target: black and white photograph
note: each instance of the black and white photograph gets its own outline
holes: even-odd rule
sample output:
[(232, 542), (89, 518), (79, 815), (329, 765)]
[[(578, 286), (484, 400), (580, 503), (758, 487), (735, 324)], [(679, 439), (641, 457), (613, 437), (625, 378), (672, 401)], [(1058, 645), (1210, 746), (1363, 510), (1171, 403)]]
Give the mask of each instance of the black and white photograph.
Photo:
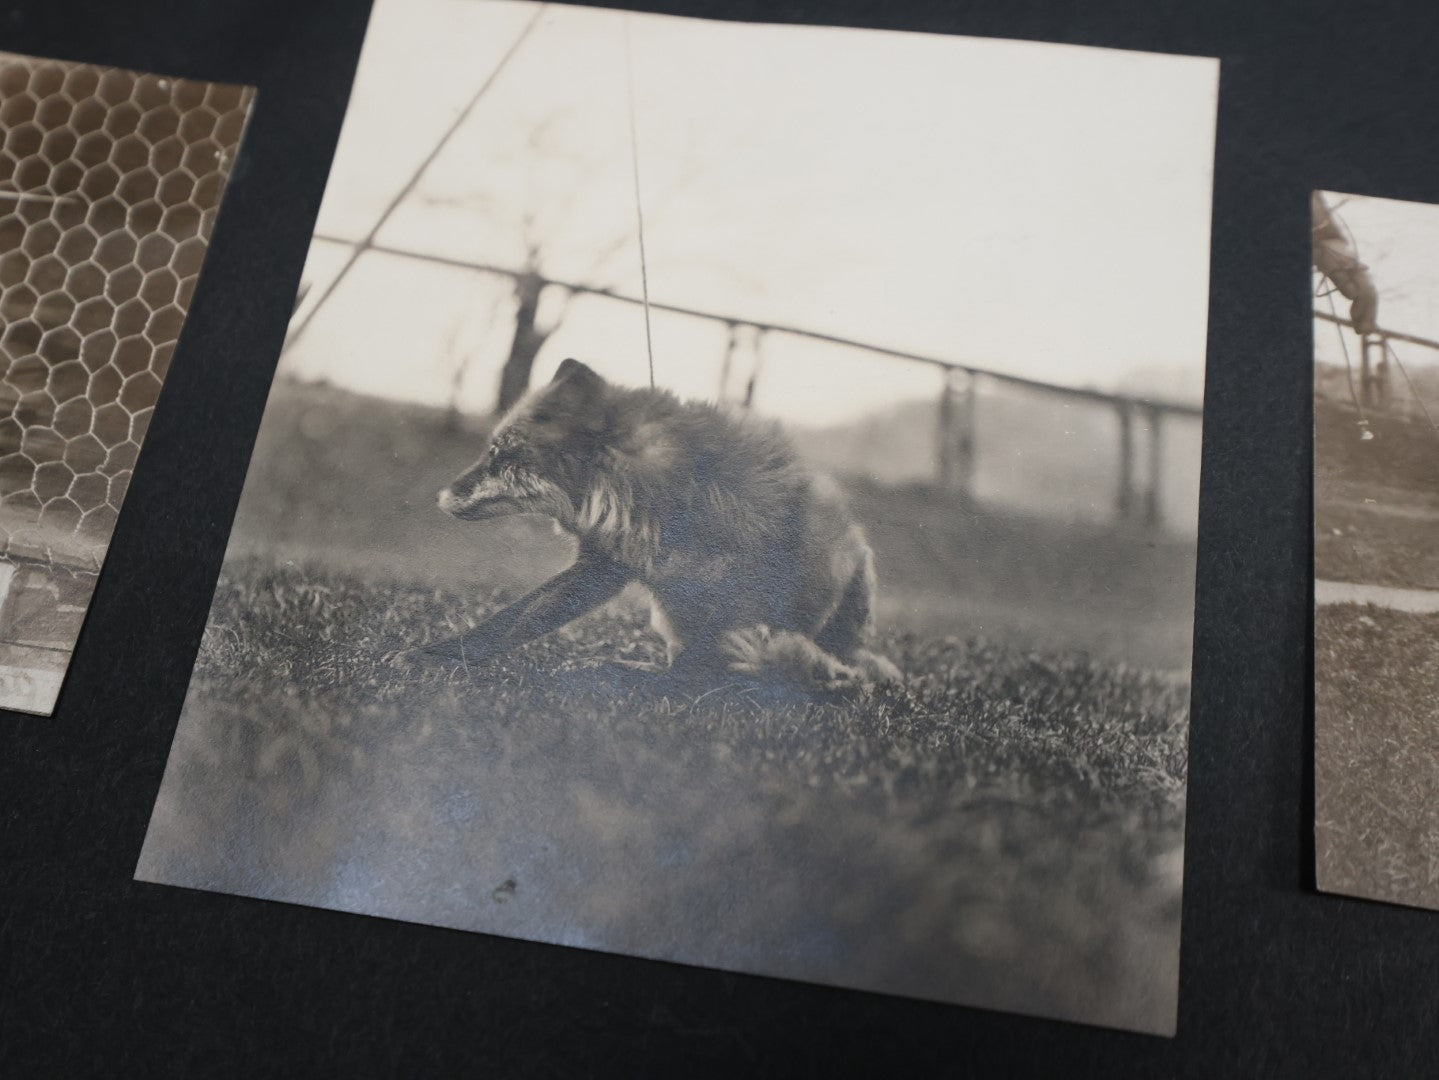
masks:
[(254, 95), (249, 88), (0, 53), (0, 707), (49, 716), (54, 709), (137, 458), (181, 332)]
[(1198, 502), (1218, 61), (1196, 57), (904, 32), (732, 23), (504, 0), (377, 0), (292, 319), (136, 876), (141, 880), (735, 971), (1171, 1035), (1176, 1023)]
[(1314, 634), (1316, 879), (1323, 891), (1439, 909), (1439, 730), (1434, 723), (1439, 691), (1439, 545), (1434, 544), (1439, 508), (1439, 277), (1432, 254), (1439, 246), (1439, 205), (1318, 191), (1312, 195), (1315, 298), (1314, 343)]

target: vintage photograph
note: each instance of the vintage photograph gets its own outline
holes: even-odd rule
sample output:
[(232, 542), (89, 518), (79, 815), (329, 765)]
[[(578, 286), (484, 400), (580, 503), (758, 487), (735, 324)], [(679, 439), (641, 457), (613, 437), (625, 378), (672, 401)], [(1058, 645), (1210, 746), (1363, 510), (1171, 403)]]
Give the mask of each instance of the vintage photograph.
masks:
[(1439, 632), (1439, 368), (1439, 273), (1432, 256), (1439, 244), (1439, 206), (1318, 191), (1312, 195), (1315, 296), (1314, 345), (1314, 614), (1316, 877), (1321, 890), (1439, 909), (1439, 657), (1433, 645)]
[(344, 129), (194, 673), (139, 864), (138, 879), (698, 965), (1168, 1034), (1176, 1017), (1197, 512), (1217, 61), (915, 33), (727, 23), (525, 2), (379, 0), (374, 8)]
[(254, 92), (246, 88), (0, 53), (0, 707), (47, 715), (53, 711), (141, 445), (184, 323)]

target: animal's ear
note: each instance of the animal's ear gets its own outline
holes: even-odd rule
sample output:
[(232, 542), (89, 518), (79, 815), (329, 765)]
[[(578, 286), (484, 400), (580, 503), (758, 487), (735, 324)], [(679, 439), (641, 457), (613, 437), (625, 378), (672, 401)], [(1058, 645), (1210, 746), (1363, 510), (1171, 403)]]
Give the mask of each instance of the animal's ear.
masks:
[(575, 401), (586, 402), (598, 399), (603, 393), (607, 385), (604, 379), (592, 369), (583, 363), (568, 357), (560, 365), (551, 383), (553, 391)]

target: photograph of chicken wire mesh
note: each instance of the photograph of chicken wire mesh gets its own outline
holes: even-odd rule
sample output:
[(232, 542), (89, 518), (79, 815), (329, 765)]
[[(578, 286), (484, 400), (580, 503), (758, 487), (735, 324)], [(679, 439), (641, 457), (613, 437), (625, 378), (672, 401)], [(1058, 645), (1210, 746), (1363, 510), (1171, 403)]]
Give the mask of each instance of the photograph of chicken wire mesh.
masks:
[(137, 873), (139, 879), (754, 973), (1165, 1033), (1175, 1025), (1217, 61), (927, 34), (696, 20), (564, 5), (476, 0), (377, 0), (294, 311)]
[(44, 714), (52, 712), (146, 432), (179, 339), (254, 94), (253, 89), (0, 53), (0, 430), (0, 707)]

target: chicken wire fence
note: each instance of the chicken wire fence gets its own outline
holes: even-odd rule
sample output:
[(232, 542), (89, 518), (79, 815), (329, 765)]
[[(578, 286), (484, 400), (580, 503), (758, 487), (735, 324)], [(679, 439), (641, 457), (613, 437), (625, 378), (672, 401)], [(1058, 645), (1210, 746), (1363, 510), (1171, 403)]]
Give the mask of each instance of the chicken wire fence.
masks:
[(96, 566), (117, 515), (190, 302), (252, 94), (247, 88), (178, 80), (111, 69), (6, 56), (0, 58), (0, 453), (0, 552)]
[[(46, 624), (68, 611), (78, 619), (84, 610), (180, 334), (253, 95), (250, 88), (168, 78), (109, 68), (0, 54), (0, 560), (4, 567), (0, 641), (26, 640), (25, 609)], [(77, 625), (38, 633), (46, 639), (73, 637)]]

